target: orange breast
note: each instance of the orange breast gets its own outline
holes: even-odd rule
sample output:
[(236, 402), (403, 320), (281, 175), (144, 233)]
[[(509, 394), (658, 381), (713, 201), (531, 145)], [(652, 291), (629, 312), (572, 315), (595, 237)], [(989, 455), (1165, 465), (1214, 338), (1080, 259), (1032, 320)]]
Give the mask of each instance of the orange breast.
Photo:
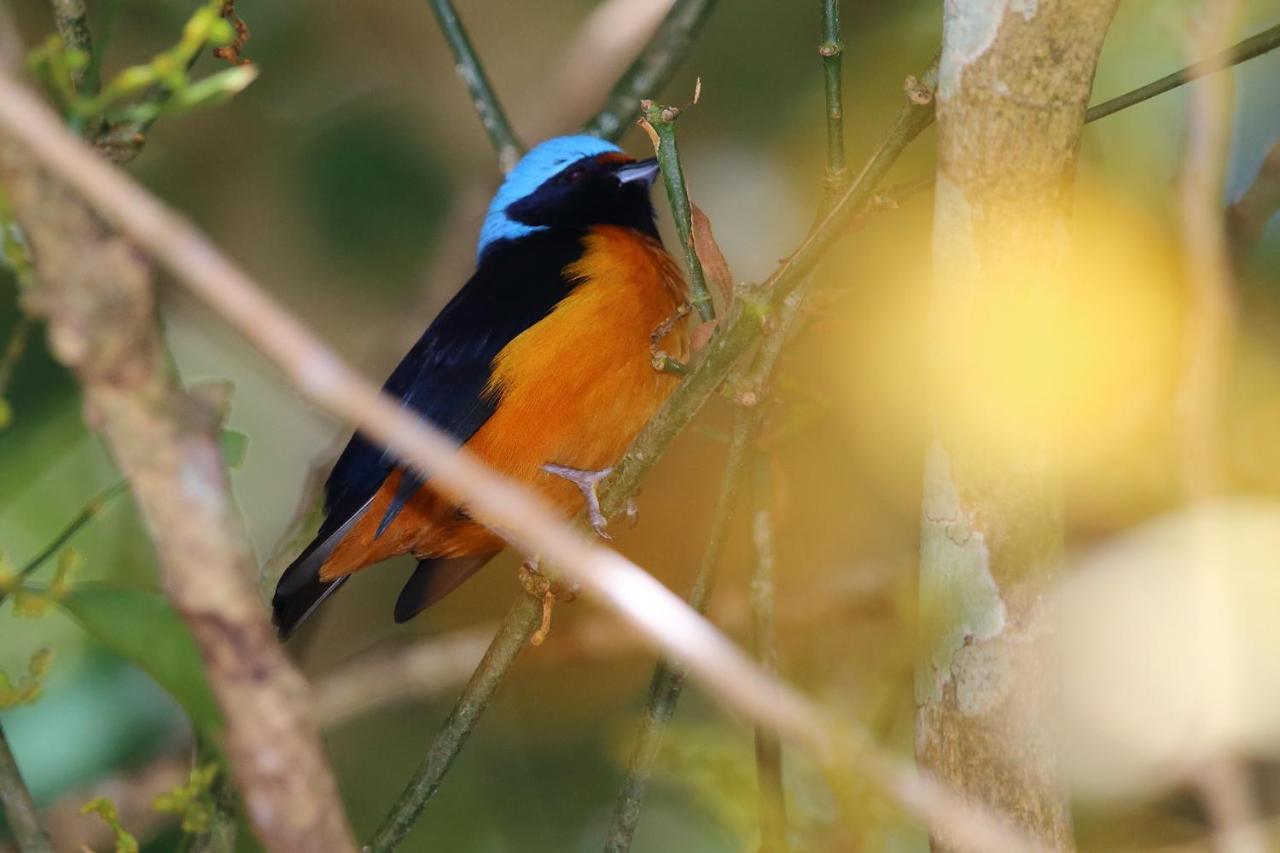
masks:
[[(630, 229), (601, 225), (587, 234), (583, 258), (566, 268), (565, 275), (581, 282), (547, 317), (515, 338), (494, 359), (491, 386), (502, 394), (495, 412), (466, 445), (495, 469), (542, 491), (570, 516), (582, 508), (582, 497), (574, 485), (540, 470), (547, 463), (592, 470), (610, 466), (618, 460), (678, 381), (652, 368), (651, 335), (685, 301), (685, 285), (671, 258), (656, 242)], [(373, 535), (400, 478), (393, 473), (361, 521), (337, 548), (321, 574), (329, 580), (400, 553), (411, 552), (420, 557), (455, 556), (499, 551), (501, 540), (465, 517), (426, 486), (415, 495), (380, 538)], [(660, 342), (665, 351), (682, 359), (687, 355), (687, 337), (681, 323)]]

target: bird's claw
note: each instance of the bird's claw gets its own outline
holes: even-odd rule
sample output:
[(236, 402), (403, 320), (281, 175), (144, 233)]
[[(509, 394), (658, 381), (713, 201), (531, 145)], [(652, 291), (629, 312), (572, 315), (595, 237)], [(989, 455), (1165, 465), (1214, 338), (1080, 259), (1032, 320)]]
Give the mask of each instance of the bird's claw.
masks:
[(530, 637), (531, 645), (540, 646), (545, 640), (550, 631), (552, 612), (556, 601), (572, 602), (576, 599), (579, 589), (576, 584), (567, 585), (552, 579), (540, 572), (539, 558), (532, 558), (522, 561), (519, 576), (520, 581), (527, 594), (542, 601), (542, 612), (540, 626)]
[(591, 527), (600, 538), (608, 540), (613, 539), (607, 531), (608, 521), (600, 505), (597, 489), (599, 483), (612, 474), (614, 469), (610, 467), (596, 470), (586, 470), (550, 463), (542, 465), (542, 470), (571, 482), (580, 490), (584, 498)]

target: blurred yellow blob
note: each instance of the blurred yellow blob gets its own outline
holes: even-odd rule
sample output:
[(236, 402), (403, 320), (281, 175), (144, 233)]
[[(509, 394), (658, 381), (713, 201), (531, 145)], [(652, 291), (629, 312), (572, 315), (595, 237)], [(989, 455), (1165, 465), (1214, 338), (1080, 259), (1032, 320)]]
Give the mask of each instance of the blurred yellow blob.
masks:
[(1066, 477), (1133, 443), (1143, 423), (1169, 395), (1183, 369), (1179, 338), (1184, 292), (1175, 244), (1163, 227), (1135, 205), (1084, 179), (1079, 185), (1067, 256), (1033, 268), (1031, 262), (1008, 259), (1053, 257), (1053, 253), (1011, 245), (983, 255), (982, 279), (970, 286), (948, 283), (946, 269), (934, 269), (936, 299), (930, 346), (931, 367), (942, 399), (935, 400), (952, 424), (1001, 455), (1058, 446)]

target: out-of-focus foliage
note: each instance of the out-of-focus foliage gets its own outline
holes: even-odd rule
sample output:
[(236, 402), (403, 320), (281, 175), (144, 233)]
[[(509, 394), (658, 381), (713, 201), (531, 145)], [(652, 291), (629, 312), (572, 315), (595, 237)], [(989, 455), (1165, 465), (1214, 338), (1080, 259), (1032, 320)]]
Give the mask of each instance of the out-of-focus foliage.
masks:
[(108, 799), (100, 797), (90, 801), (82, 808), (82, 812), (88, 814), (96, 814), (107, 824), (114, 836), (116, 853), (138, 853), (139, 845), (136, 839), (122, 826), (117, 807)]

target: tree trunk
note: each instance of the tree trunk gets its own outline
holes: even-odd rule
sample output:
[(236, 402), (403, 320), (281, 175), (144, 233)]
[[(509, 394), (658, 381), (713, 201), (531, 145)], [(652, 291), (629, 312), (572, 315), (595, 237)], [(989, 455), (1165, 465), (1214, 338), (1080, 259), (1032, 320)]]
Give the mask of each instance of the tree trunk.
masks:
[[(1044, 716), (1049, 686), (1035, 678), (1036, 668), (1023, 665), (1034, 633), (1038, 602), (1062, 546), (1062, 517), (1054, 466), (1052, 418), (1043, 403), (1052, 380), (1034, 375), (1037, 363), (1027, 347), (1052, 338), (1052, 303), (1061, 293), (1077, 152), (1096, 61), (1118, 0), (947, 0), (937, 105), (939, 152), (934, 241), (935, 283), (932, 349), (937, 417), (925, 467), (920, 588), (923, 644), (917, 680), (917, 757), (922, 766), (945, 783), (1000, 811), (1050, 846), (1071, 847), (1070, 807), (1058, 781)], [(934, 838), (934, 849), (950, 849), (946, 838)]]

